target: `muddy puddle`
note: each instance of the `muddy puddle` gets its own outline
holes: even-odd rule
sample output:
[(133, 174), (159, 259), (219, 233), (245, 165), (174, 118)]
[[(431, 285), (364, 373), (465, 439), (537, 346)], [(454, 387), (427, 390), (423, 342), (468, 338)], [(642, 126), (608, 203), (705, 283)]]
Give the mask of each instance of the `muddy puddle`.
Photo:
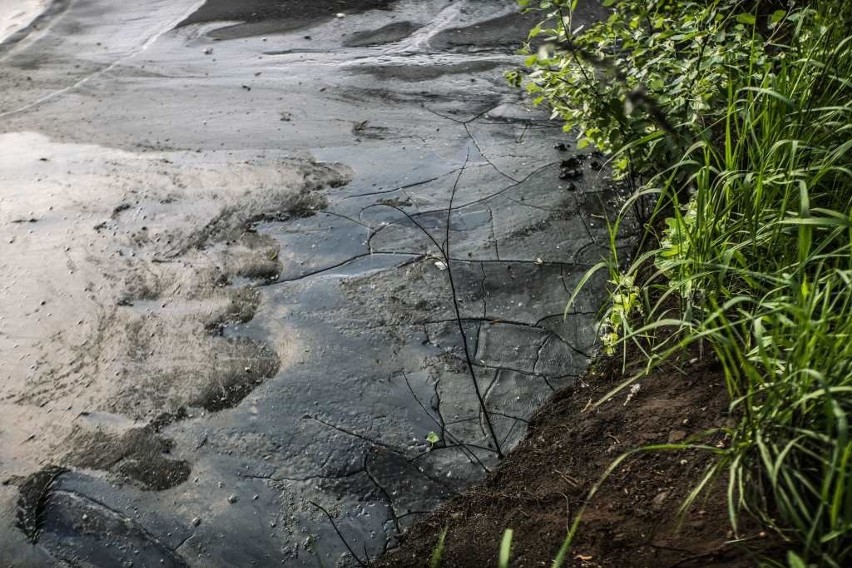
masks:
[(574, 155), (553, 146), (574, 141), (506, 84), (502, 72), (520, 63), (514, 52), (521, 37), (494, 32), (530, 26), (509, 1), (246, 2), (242, 3), (147, 0), (127, 5), (99, 0), (73, 1), (0, 49), (0, 340), (0, 559), (17, 566), (279, 566), (354, 565), (393, 546), (401, 530), (461, 489), (482, 478), (524, 435), (528, 419), (555, 390), (569, 387), (590, 361), (602, 284), (592, 287), (563, 319), (564, 304), (587, 267), (599, 260), (608, 246), (604, 218), (619, 206), (618, 192), (589, 160), (581, 161), (577, 180), (560, 180), (560, 163)]

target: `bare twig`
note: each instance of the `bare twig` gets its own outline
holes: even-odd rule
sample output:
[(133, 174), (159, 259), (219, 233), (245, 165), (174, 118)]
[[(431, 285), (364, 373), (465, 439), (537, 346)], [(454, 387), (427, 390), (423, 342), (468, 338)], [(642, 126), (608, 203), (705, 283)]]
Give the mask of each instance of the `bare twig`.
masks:
[(491, 472), (476, 454), (450, 432), (439, 410), (438, 413), (438, 418), (435, 418), (426, 408), (420, 399), (415, 393), (405, 372), (402, 373), (406, 384), (412, 396), (423, 411), (441, 430), (441, 437), (449, 439), (456, 447), (460, 447), (465, 455), (470, 459), (476, 462), (486, 473)]
[(472, 357), (458, 301), (458, 295), (451, 265), (450, 246), (450, 231), (452, 211), (460, 180), (469, 161), (469, 151), (464, 163), (460, 169), (452, 188), (447, 213), (444, 244), (442, 244), (412, 215), (400, 207), (392, 204), (384, 205), (401, 213), (419, 229), (437, 248), (443, 258), (450, 286), (455, 317), (461, 338), (466, 365), (472, 381), (475, 394), (486, 423), (487, 432), (494, 445), (494, 451), (501, 460), (504, 456), (499, 439), (493, 426), (492, 420), (477, 380), (477, 376)]
[(327, 510), (317, 503), (313, 501), (309, 503), (324, 513), (338, 536), (360, 567), (365, 568), (369, 568), (369, 558), (366, 562), (361, 560), (351, 547), (337, 526), (332, 516)]
[(362, 440), (374, 446), (381, 447), (397, 453), (403, 454), (400, 450), (391, 445), (369, 437), (354, 431), (326, 421), (316, 416), (305, 416), (323, 425), (345, 434)]
[[(378, 489), (385, 499), (396, 530), (397, 535), (402, 534), (402, 531), (399, 520), (396, 514), (392, 497), (371, 472), (369, 468), (369, 459), (370, 453), (366, 452), (364, 456), (363, 469), (369, 479), (377, 489)], [(364, 543), (365, 549), (365, 557), (369, 557), (366, 551), (366, 543)]]
[(443, 251), (447, 268), (448, 278), (451, 288), (453, 304), (457, 324), (461, 338), (466, 361), (478, 402), (484, 416), (489, 435), (493, 441), (498, 458), (503, 458), (500, 442), (495, 430), (478, 382), (461, 314), (458, 301), (458, 297), (452, 272), (450, 260), (450, 230), (453, 205), (457, 191), (459, 182), (469, 158), (469, 153), (464, 164), (453, 186), (447, 211), (446, 228), (446, 236)]

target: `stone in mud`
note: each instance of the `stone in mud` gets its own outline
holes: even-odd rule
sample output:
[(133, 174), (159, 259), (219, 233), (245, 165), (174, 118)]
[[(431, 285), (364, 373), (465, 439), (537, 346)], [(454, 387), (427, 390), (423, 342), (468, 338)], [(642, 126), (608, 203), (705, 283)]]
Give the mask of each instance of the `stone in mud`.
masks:
[(565, 159), (560, 162), (560, 168), (571, 169), (582, 168), (582, 162), (581, 158), (577, 155)]
[(506, 447), (512, 447), (524, 438), (527, 423), (533, 416), (537, 408), (549, 398), (554, 390), (566, 388), (574, 384), (571, 378), (562, 379), (535, 374), (521, 373), (516, 371), (501, 369), (497, 373), (493, 381), (488, 387), (485, 395), (486, 401), (491, 412), (491, 419), (499, 438)]
[(583, 176), (583, 170), (579, 168), (574, 169), (568, 168), (560, 168), (559, 178), (564, 180), (571, 179), (575, 179), (579, 178)]

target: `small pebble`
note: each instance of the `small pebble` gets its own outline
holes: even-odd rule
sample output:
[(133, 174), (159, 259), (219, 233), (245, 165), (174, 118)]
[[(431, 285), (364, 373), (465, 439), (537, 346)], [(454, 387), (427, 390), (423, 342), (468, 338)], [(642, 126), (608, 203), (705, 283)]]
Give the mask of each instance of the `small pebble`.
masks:
[(560, 171), (559, 178), (564, 180), (567, 179), (576, 179), (583, 176), (583, 170), (578, 168), (577, 169), (563, 168)]

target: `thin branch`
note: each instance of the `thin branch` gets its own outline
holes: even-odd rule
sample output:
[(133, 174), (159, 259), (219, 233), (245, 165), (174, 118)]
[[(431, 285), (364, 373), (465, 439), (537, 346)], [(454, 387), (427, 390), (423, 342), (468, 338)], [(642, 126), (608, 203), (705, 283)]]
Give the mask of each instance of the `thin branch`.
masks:
[[(384, 497), (387, 503), (388, 509), (395, 527), (397, 535), (401, 535), (402, 531), (400, 523), (395, 511), (392, 497), (370, 471), (368, 466), (370, 453), (368, 451), (364, 456), (363, 469), (369, 479)], [(368, 557), (366, 550), (366, 541), (365, 544), (365, 557)]]
[(391, 445), (369, 437), (354, 431), (331, 423), (313, 415), (306, 417), (335, 430), (350, 436), (363, 440), (371, 445), (384, 448), (397, 453), (402, 454), (403, 452)]
[(467, 367), (472, 381), (475, 394), (480, 408), (484, 415), (488, 434), (495, 446), (494, 450), (500, 460), (504, 457), (499, 439), (495, 430), (478, 382), (472, 356), (458, 300), (458, 294), (451, 264), (450, 247), (450, 237), (451, 219), (454, 203), (461, 177), (466, 169), (470, 157), (469, 151), (457, 175), (451, 191), (449, 204), (447, 210), (445, 233), (445, 240), (442, 245), (414, 216), (398, 206), (390, 204), (377, 204), (376, 206), (383, 205), (398, 211), (417, 227), (436, 247), (442, 256), (450, 285), (455, 318), (460, 334)]
[(487, 474), (490, 471), (474, 452), (467, 448), (464, 443), (454, 436), (447, 427), (439, 410), (438, 411), (438, 418), (435, 418), (426, 408), (414, 391), (407, 375), (404, 371), (402, 374), (406, 384), (412, 396), (417, 403), (426, 415), (440, 428), (442, 437), (450, 440), (454, 445), (462, 448), (464, 453), (471, 459), (477, 463)]
[(367, 557), (367, 562), (361, 560), (357, 554), (353, 550), (337, 526), (332, 516), (327, 510), (317, 503), (310, 500), (310, 504), (317, 508), (325, 514), (334, 530), (349, 552), (353, 557), (361, 568), (369, 568), (369, 560)]
[(478, 382), (461, 313), (450, 260), (450, 230), (453, 205), (461, 176), (469, 159), (469, 152), (453, 186), (447, 211), (446, 228), (446, 239), (442, 250), (447, 268), (448, 279), (450, 283), (453, 303), (457, 324), (462, 341), (465, 358), (478, 402), (484, 416), (489, 435), (493, 441), (498, 458), (503, 458), (500, 441), (495, 430)]

